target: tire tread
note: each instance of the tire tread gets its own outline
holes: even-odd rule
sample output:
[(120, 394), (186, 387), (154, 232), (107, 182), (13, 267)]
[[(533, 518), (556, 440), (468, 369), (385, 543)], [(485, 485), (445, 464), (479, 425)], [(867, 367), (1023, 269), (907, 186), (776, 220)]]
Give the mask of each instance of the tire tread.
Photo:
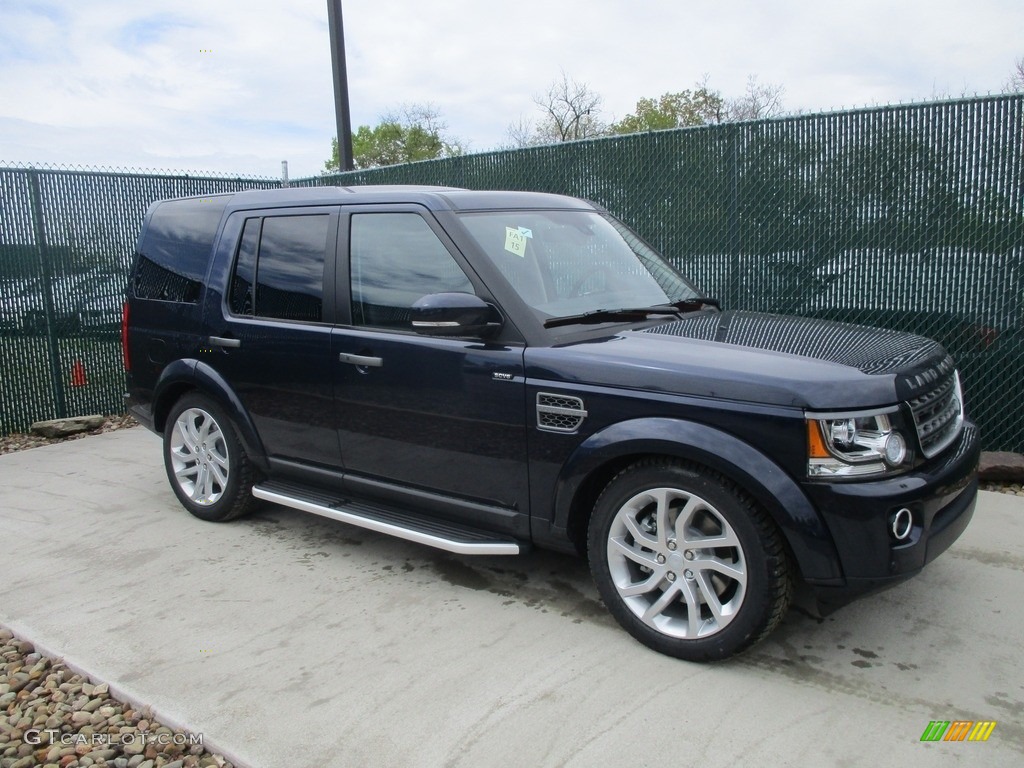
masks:
[[(652, 638), (653, 643), (638, 639), (661, 653), (691, 660), (714, 661), (743, 652), (759, 642), (776, 629), (786, 615), (793, 598), (794, 586), (789, 555), (783, 537), (772, 519), (740, 486), (722, 474), (699, 464), (679, 459), (664, 457), (647, 457), (633, 463), (616, 473), (598, 496), (594, 509), (599, 509), (606, 495), (610, 493), (624, 477), (649, 469), (658, 470), (678, 469), (690, 474), (696, 479), (703, 479), (714, 482), (733, 497), (755, 528), (764, 551), (769, 577), (768, 609), (763, 624), (724, 655), (710, 650), (702, 654), (681, 655), (678, 645), (680, 641), (668, 637)], [(593, 551), (596, 543), (594, 535), (588, 535), (588, 557), (593, 566), (597, 558), (604, 557), (603, 551)], [(598, 547), (605, 546), (603, 540)]]
[[(232, 469), (234, 477), (228, 480), (235, 490), (231, 503), (223, 511), (195, 505), (181, 496), (180, 489), (171, 476), (170, 467), (167, 468), (168, 477), (175, 495), (186, 509), (195, 516), (209, 522), (227, 522), (244, 516), (252, 511), (257, 501), (250, 491), (256, 481), (256, 470), (242, 446), (235, 425), (216, 401), (204, 394), (193, 390), (182, 395), (171, 408), (166, 422), (165, 431), (173, 428), (178, 415), (184, 410), (191, 407), (201, 408), (211, 415), (225, 434), (230, 434), (231, 440), (229, 450), (235, 453), (238, 465)], [(165, 462), (167, 461), (165, 444)]]

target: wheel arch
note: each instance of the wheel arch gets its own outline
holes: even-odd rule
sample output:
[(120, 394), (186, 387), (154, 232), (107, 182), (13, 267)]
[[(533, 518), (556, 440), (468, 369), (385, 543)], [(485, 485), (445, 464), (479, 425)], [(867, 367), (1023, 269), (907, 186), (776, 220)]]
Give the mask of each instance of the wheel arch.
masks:
[(727, 433), (699, 423), (667, 418), (644, 418), (614, 424), (589, 437), (574, 452), (564, 466), (555, 489), (553, 525), (562, 527), (579, 550), (584, 552), (590, 514), (601, 491), (622, 469), (642, 459), (656, 457), (678, 459), (703, 466), (723, 476), (749, 495), (766, 510), (781, 531), (802, 578), (820, 580), (843, 579), (837, 553), (830, 533), (824, 521), (795, 481), (769, 458), (752, 446)]
[(238, 437), (250, 460), (262, 471), (267, 471), (268, 467), (263, 446), (250, 416), (242, 403), (223, 377), (209, 365), (195, 359), (180, 359), (169, 364), (162, 372), (154, 390), (153, 411), (155, 432), (163, 434), (168, 416), (175, 402), (188, 392), (196, 392), (210, 397), (226, 411), (234, 426)]

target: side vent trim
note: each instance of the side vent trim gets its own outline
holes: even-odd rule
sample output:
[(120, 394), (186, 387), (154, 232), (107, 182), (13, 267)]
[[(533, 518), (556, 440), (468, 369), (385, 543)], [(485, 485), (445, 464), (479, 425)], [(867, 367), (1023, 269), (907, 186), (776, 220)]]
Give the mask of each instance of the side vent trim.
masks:
[(574, 433), (579, 429), (588, 414), (581, 399), (577, 397), (560, 394), (540, 392), (537, 395), (537, 426), (539, 430), (563, 433)]

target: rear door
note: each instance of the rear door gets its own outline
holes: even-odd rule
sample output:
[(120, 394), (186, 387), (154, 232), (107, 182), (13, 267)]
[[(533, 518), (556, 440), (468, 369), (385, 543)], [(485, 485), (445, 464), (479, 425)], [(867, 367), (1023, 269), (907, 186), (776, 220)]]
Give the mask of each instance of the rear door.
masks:
[(229, 218), (220, 242), (238, 245), (230, 258), (218, 258), (215, 264), (230, 265), (230, 274), (214, 276), (210, 283), (227, 286), (224, 294), (208, 304), (206, 328), (209, 333), (203, 358), (228, 382), (253, 421), (268, 457), (275, 461), (340, 467), (341, 461), (332, 409), (331, 323), (334, 319), (334, 281), (339, 213), (337, 206), (236, 212)]

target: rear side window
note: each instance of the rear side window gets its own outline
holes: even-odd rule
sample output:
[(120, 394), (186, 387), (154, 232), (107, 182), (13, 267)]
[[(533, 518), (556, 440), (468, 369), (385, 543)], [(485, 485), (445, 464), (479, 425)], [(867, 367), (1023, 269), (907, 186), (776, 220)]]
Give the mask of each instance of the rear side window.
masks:
[(309, 322), (321, 322), (323, 318), (323, 281), (330, 215), (316, 215), (278, 216), (248, 219), (245, 224), (239, 246), (230, 292), (230, 308), (233, 314)]
[(262, 218), (251, 218), (246, 221), (239, 247), (232, 284), (230, 300), (230, 306), (232, 313), (240, 315), (253, 315), (255, 304), (255, 287), (256, 259), (262, 222)]
[(197, 301), (200, 287), (207, 271), (218, 226), (231, 195), (220, 195), (211, 197), (167, 201), (159, 203), (152, 216), (141, 244), (133, 278), (132, 291), (137, 298), (190, 303)]

